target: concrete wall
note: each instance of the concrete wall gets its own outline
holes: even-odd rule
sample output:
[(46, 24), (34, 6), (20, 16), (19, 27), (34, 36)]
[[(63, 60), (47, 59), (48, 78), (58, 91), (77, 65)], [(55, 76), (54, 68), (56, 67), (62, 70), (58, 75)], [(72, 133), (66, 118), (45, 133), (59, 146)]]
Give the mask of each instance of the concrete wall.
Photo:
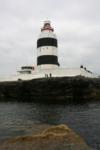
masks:
[(69, 77), (73, 76), (71, 77), (75, 76), (79, 76), (79, 75), (92, 78), (97, 78), (98, 76), (96, 74), (90, 73), (83, 69), (84, 68), (69, 69), (71, 68), (67, 69), (69, 68), (62, 69), (64, 68), (58, 68), (53, 69), (40, 69), (42, 70), (36, 69), (35, 72), (34, 70), (32, 74), (20, 74), (7, 77), (3, 78), (0, 78), (0, 82), (5, 81), (16, 81), (20, 79), (24, 80), (28, 80), (40, 78), (44, 78), (47, 77), (47, 74), (49, 78), (51, 73), (52, 78), (53, 77), (64, 77), (69, 76)]

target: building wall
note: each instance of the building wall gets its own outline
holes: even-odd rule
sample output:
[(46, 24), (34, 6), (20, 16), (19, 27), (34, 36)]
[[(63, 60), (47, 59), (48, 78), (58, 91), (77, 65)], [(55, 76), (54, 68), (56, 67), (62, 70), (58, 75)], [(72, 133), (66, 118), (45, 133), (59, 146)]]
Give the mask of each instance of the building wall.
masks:
[(37, 50), (37, 56), (48, 55), (53, 55), (57, 56), (57, 48), (52, 46), (42, 46), (44, 47), (39, 47)]
[(71, 68), (73, 69), (68, 68), (62, 69), (64, 68), (58, 68), (60, 69), (54, 68), (56, 69), (41, 69), (43, 70), (36, 69), (35, 72), (34, 70), (32, 74), (21, 74), (8, 77), (4, 78), (0, 78), (0, 82), (5, 81), (16, 81), (20, 79), (25, 80), (29, 80), (39, 78), (43, 78), (47, 77), (47, 74), (49, 78), (51, 76), (54, 77), (65, 77), (69, 76), (71, 77), (80, 75), (86, 77), (93, 78), (97, 78), (98, 76), (96, 74), (90, 73), (86, 71), (82, 68), (77, 68), (75, 69)]

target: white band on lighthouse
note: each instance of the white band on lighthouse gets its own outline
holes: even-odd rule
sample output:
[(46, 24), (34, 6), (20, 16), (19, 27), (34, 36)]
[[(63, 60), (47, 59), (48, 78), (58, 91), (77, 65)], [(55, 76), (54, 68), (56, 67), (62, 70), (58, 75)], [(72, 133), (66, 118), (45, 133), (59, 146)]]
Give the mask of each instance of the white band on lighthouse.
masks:
[(57, 50), (58, 44), (56, 36), (53, 32), (54, 32), (54, 29), (51, 27), (50, 22), (50, 21), (46, 21), (45, 20), (44, 25), (41, 29), (41, 33), (37, 41), (37, 64), (38, 68), (43, 69), (41, 68), (45, 69), (43, 68), (47, 69), (52, 68), (50, 69), (57, 68), (59, 65), (58, 61)]
[(48, 46), (45, 46), (37, 48), (37, 56), (48, 55), (53, 55), (57, 56), (57, 48), (56, 47)]

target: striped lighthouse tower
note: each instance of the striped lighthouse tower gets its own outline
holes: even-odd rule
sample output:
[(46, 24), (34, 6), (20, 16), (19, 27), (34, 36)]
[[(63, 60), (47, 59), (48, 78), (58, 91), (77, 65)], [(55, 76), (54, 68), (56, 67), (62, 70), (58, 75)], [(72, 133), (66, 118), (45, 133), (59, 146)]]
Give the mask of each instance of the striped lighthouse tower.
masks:
[(54, 34), (54, 30), (51, 26), (50, 21), (45, 21), (43, 27), (41, 29), (41, 33), (37, 41), (37, 67), (40, 69), (51, 69), (58, 68), (59, 64), (58, 62), (57, 49), (58, 46), (57, 41), (56, 35)]

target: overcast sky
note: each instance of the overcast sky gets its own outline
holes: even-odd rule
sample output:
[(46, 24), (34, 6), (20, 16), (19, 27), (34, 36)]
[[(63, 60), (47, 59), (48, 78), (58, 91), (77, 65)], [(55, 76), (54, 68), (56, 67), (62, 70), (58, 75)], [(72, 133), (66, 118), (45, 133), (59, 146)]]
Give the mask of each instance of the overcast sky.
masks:
[(78, 68), (82, 64), (92, 71), (100, 74), (100, 0), (0, 0), (0, 75), (6, 75), (15, 74), (18, 69), (23, 65), (36, 65), (36, 56), (37, 52), (36, 47), (36, 43), (38, 36), (40, 33), (40, 29), (43, 25), (43, 21), (47, 20), (51, 20), (53, 26), (56, 34), (58, 38), (59, 46), (58, 48), (59, 62), (61, 65), (61, 67), (72, 68)]

